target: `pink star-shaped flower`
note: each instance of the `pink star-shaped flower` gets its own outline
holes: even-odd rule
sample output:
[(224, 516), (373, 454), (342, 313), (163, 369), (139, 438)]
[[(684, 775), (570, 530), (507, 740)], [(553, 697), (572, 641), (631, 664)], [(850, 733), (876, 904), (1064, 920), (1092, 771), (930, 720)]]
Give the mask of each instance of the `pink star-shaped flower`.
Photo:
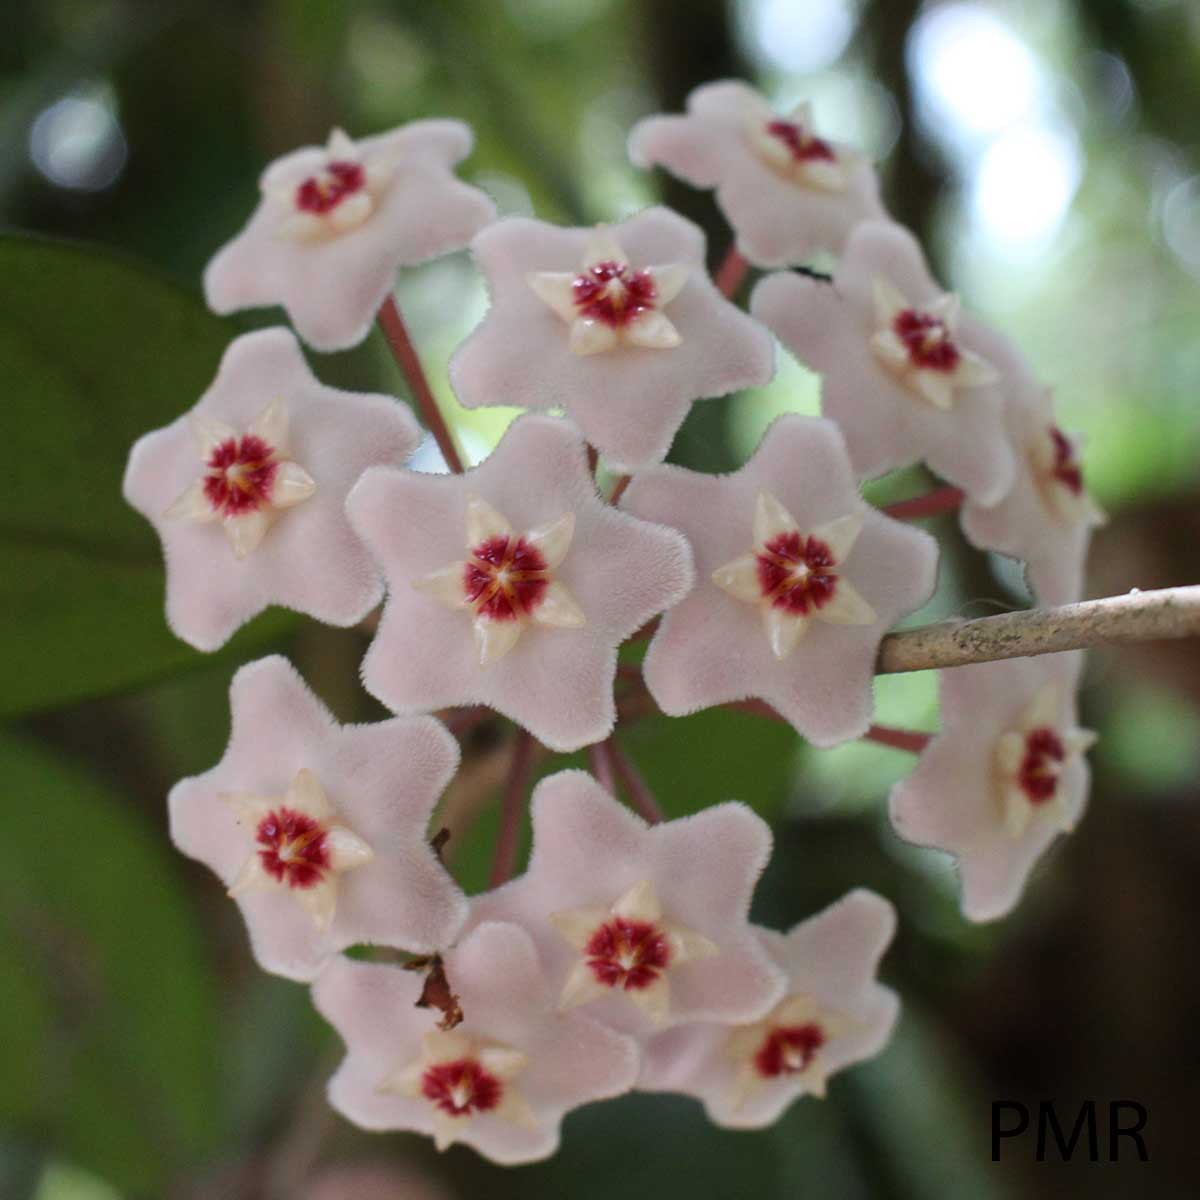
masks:
[(260, 177), (262, 199), (243, 231), (217, 253), (204, 274), (207, 304), (218, 313), (282, 304), (301, 337), (319, 351), (341, 350), (361, 342), (393, 286), (397, 270), (462, 248), (496, 213), (486, 194), (457, 180), (451, 169), (471, 151), (472, 133), (466, 125), (452, 120), (425, 120), (355, 142), (336, 129), (325, 147), (305, 147), (273, 162)]
[(693, 401), (767, 383), (774, 370), (774, 349), (768, 332), (719, 294), (705, 270), (705, 239), (698, 227), (666, 208), (655, 207), (604, 230), (566, 229), (527, 219), (502, 220), (476, 237), (471, 248), (488, 281), (492, 304), (486, 317), (450, 359), (450, 380), (464, 406), (510, 405), (539, 409), (562, 406), (616, 471), (631, 471), (663, 458)]
[(749, 463), (729, 476), (709, 476), (666, 464), (637, 475), (621, 502), (633, 514), (681, 529), (692, 546), (699, 581), (687, 598), (665, 615), (644, 660), (645, 683), (663, 711), (673, 716), (755, 696), (768, 702), (816, 746), (829, 746), (864, 734), (870, 722), (875, 659), (881, 639), (897, 620), (927, 602), (935, 585), (937, 545), (927, 534), (881, 515), (860, 500), (841, 435), (832, 421), (787, 415), (772, 424)]
[(736, 234), (738, 251), (749, 261), (763, 268), (808, 262), (821, 251), (840, 252), (851, 230), (860, 222), (885, 217), (874, 166), (859, 152), (821, 137), (814, 126), (810, 104), (802, 104), (785, 117), (775, 113), (761, 94), (741, 81), (721, 81), (702, 86), (690, 93), (687, 116), (654, 116), (637, 123), (629, 138), (629, 153), (634, 164), (645, 169), (658, 164), (697, 188), (716, 188), (716, 201)]
[(353, 1123), (370, 1130), (411, 1130), (433, 1136), (439, 1150), (461, 1141), (497, 1163), (514, 1164), (546, 1159), (558, 1148), (560, 1119), (574, 1107), (629, 1091), (638, 1073), (637, 1044), (579, 1013), (560, 1013), (529, 934), (512, 924), (486, 923), (475, 929), (443, 957), (448, 982), (460, 1000), (464, 1021), (450, 1032), (441, 1031), (431, 1010), (415, 1007), (423, 986), (419, 976), (392, 966), (339, 959), (328, 966), (312, 989), (316, 1006), (345, 1039), (348, 1055), (329, 1084), (330, 1103)]
[(1083, 657), (1076, 653), (996, 662), (942, 671), (940, 683), (941, 732), (925, 750), (913, 774), (894, 787), (890, 800), (891, 821), (897, 833), (905, 840), (947, 851), (958, 859), (964, 914), (973, 921), (987, 921), (1007, 914), (1016, 904), (1035, 863), (1059, 834), (1073, 829), (1084, 812), (1089, 774), (1083, 754), (1096, 738), (1078, 727), (1074, 697)]
[(930, 276), (917, 241), (899, 225), (870, 222), (853, 232), (831, 284), (800, 275), (781, 273), (766, 278), (754, 290), (751, 309), (801, 361), (822, 374), (822, 412), (841, 426), (857, 476), (867, 479), (921, 460), (983, 505), (1002, 500), (1014, 480), (1013, 455), (1003, 427), (1000, 371), (979, 352), (979, 326), (959, 313), (957, 297), (941, 292)]
[(240, 668), (231, 685), (232, 733), (223, 759), (207, 773), (178, 782), (169, 795), (171, 836), (181, 851), (212, 869), (237, 901), (246, 920), (254, 956), (265, 970), (293, 979), (311, 981), (329, 955), (356, 943), (376, 943), (427, 954), (451, 943), (466, 916), (466, 900), (430, 848), (428, 825), (434, 806), (458, 765), (458, 743), (431, 717), (397, 718), (370, 725), (339, 726), (287, 661), (275, 655)]
[(890, 902), (861, 888), (784, 934), (758, 929), (761, 943), (787, 975), (787, 994), (762, 1021), (736, 1026), (706, 1023), (682, 1025), (656, 1036), (646, 1045), (639, 1090), (681, 1092), (701, 1098), (713, 1123), (729, 1128), (761, 1128), (775, 1121), (802, 1094), (823, 1098), (829, 1077), (880, 1052), (889, 1039), (900, 1008), (896, 994), (875, 980), (878, 962), (894, 935), (896, 917)]
[(350, 488), (368, 466), (404, 462), (420, 442), (420, 430), (407, 408), (390, 397), (352, 394), (325, 387), (314, 378), (292, 333), (280, 328), (248, 334), (231, 343), (211, 387), (188, 414), (138, 440), (131, 451), (124, 481), (124, 498), (154, 526), (162, 542), (167, 571), (166, 619), (176, 635), (202, 651), (216, 650), (240, 626), (271, 604), (281, 604), (332, 625), (348, 626), (362, 619), (382, 599), (382, 583), (367, 551), (348, 524), (343, 507)]
[(532, 796), (533, 848), (525, 875), (474, 900), (470, 925), (489, 920), (513, 921), (530, 931), (561, 1010), (579, 1009), (616, 1028), (639, 1034), (688, 1020), (755, 1020), (765, 1015), (782, 996), (783, 978), (755, 938), (747, 918), (751, 894), (771, 850), (769, 827), (746, 806), (731, 801), (686, 818), (651, 826), (620, 804), (584, 771), (564, 771), (540, 782)]
[(396, 712), (415, 712), (455, 705), (485, 704), (518, 722), (553, 750), (570, 751), (608, 736), (615, 721), (613, 686), (619, 645), (653, 616), (683, 597), (694, 579), (687, 544), (677, 531), (638, 520), (603, 503), (595, 491), (579, 431), (561, 419), (529, 414), (516, 420), (487, 461), (462, 476), (447, 477), (392, 470), (369, 471), (347, 501), (351, 521), (375, 554), (388, 579), (389, 600), (362, 669), (365, 687)]
[(1084, 569), (1093, 529), (1107, 519), (1086, 491), (1078, 442), (1063, 432), (1055, 420), (1052, 392), (1035, 378), (1026, 361), (1007, 339), (991, 331), (983, 331), (989, 357), (1002, 368), (1006, 384), (1005, 421), (1016, 463), (1014, 484), (1001, 502), (989, 508), (969, 500), (961, 510), (962, 530), (974, 546), (1024, 560), (1029, 586), (1040, 603), (1051, 606), (1076, 602), (1083, 597)]

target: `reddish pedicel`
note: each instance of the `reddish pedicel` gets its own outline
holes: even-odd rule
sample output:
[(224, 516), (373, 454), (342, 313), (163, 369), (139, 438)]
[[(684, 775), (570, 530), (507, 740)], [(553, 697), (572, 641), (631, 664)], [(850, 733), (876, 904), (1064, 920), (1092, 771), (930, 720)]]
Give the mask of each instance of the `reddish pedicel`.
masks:
[(434, 1064), (423, 1073), (421, 1086), (423, 1096), (448, 1116), (460, 1117), (495, 1109), (499, 1103), (502, 1091), (502, 1084), (473, 1059), (461, 1059), (456, 1061)]
[(836, 156), (830, 144), (815, 136), (807, 134), (803, 128), (795, 123), (776, 119), (767, 125), (767, 132), (785, 144), (796, 162), (819, 161), (836, 161)]
[(764, 598), (771, 600), (773, 606), (801, 616), (822, 607), (831, 599), (836, 589), (837, 577), (831, 569), (836, 565), (829, 547), (817, 538), (794, 532), (778, 534), (757, 553), (758, 577)]
[(268, 504), (277, 469), (273, 448), (256, 435), (247, 434), (239, 438), (230, 438), (217, 445), (209, 457), (203, 486), (205, 496), (212, 508), (223, 517), (239, 516)]
[(1019, 784), (1032, 804), (1044, 803), (1054, 796), (1058, 785), (1058, 769), (1056, 765), (1064, 761), (1066, 753), (1063, 743), (1056, 731), (1046, 726), (1032, 731), (1026, 736), (1026, 752), (1019, 771)]
[(332, 161), (318, 174), (307, 178), (297, 187), (295, 199), (296, 207), (301, 211), (321, 215), (328, 213), (349, 196), (359, 191), (365, 186), (366, 175), (363, 167), (357, 163), (346, 161)]
[(463, 582), (467, 597), (477, 614), (496, 620), (511, 620), (530, 615), (541, 601), (548, 586), (548, 566), (542, 554), (522, 538), (498, 536), (489, 539), (474, 548), (464, 566)]
[(597, 981), (609, 987), (621, 987), (626, 990), (639, 990), (652, 984), (669, 965), (670, 952), (665, 936), (651, 923), (616, 917), (597, 928), (584, 948), (584, 956)]
[(1052, 473), (1054, 478), (1076, 496), (1081, 495), (1083, 488), (1083, 476), (1072, 442), (1055, 426), (1049, 426), (1049, 433), (1054, 445), (1055, 460)]
[(623, 327), (644, 313), (656, 307), (657, 292), (652, 278), (647, 271), (632, 271), (627, 264), (614, 261), (604, 261), (591, 265), (573, 281), (573, 298), (580, 315), (615, 328)]
[(810, 1022), (799, 1026), (779, 1027), (771, 1029), (754, 1058), (755, 1067), (762, 1076), (772, 1078), (785, 1074), (799, 1073), (807, 1069), (818, 1051), (826, 1041), (825, 1033), (819, 1025)]
[(330, 867), (326, 829), (317, 820), (286, 807), (270, 812), (258, 825), (255, 838), (262, 849), (258, 852), (263, 869), (275, 880), (294, 888), (307, 888), (320, 882)]
[(906, 309), (896, 315), (893, 322), (894, 331), (907, 348), (912, 362), (916, 367), (950, 373), (958, 365), (960, 358), (959, 352), (944, 321), (934, 316)]

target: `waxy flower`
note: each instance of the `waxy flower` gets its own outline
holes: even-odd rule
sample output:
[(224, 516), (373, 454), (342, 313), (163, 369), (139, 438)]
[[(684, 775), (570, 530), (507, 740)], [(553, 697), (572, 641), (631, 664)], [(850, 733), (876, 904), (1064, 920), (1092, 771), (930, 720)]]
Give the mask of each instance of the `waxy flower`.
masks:
[(265, 970), (299, 980), (312, 980), (329, 955), (356, 943), (377, 943), (429, 954), (453, 940), (466, 916), (466, 901), (430, 847), (428, 824), (437, 799), (458, 766), (458, 744), (440, 723), (430, 717), (398, 718), (371, 725), (339, 726), (286, 660), (272, 656), (239, 669), (231, 686), (232, 732), (224, 758), (209, 772), (177, 783), (169, 795), (171, 835), (179, 849), (213, 869), (243, 910), (256, 959)]
[(335, 129), (326, 146), (302, 148), (270, 164), (260, 179), (262, 199), (244, 230), (221, 250), (209, 264), (204, 281), (207, 303), (218, 313), (276, 304), (283, 305), (301, 337), (320, 351), (341, 350), (362, 341), (393, 286), (397, 270), (458, 249), (495, 216), (495, 208), (484, 193), (457, 180), (451, 169), (471, 151), (472, 136), (468, 127), (457, 121), (426, 119), (357, 142)]
[(664, 465), (637, 475), (626, 492), (621, 506), (642, 518), (658, 520), (684, 532), (692, 546), (699, 580), (689, 597), (665, 615), (643, 662), (646, 684), (663, 711), (674, 716), (755, 696), (768, 702), (814, 744), (825, 747), (864, 734), (870, 722), (875, 659), (882, 637), (898, 619), (928, 601), (935, 583), (937, 546), (927, 534), (891, 520), (865, 505), (859, 497), (841, 436), (832, 421), (785, 415), (769, 428), (754, 456), (741, 470), (726, 476), (712, 476)]
[(851, 230), (862, 221), (884, 218), (875, 169), (860, 153), (820, 136), (814, 125), (811, 106), (804, 102), (784, 117), (774, 112), (761, 94), (742, 82), (722, 81), (705, 85), (690, 93), (687, 116), (655, 116), (642, 120), (632, 131), (629, 141), (630, 158), (643, 169), (658, 164), (697, 188), (716, 188), (716, 201), (735, 232), (738, 250), (748, 261), (764, 268), (808, 262), (821, 251), (840, 252)]
[(140, 438), (131, 451), (124, 482), (125, 499), (152, 523), (162, 540), (167, 570), (166, 618), (174, 633), (200, 650), (216, 650), (240, 626), (271, 604), (281, 604), (333, 625), (351, 625), (362, 619), (382, 598), (382, 583), (367, 551), (348, 524), (343, 506), (350, 488), (368, 466), (404, 462), (420, 442), (420, 432), (408, 409), (389, 397), (351, 394), (324, 387), (311, 374), (294, 336), (286, 329), (271, 329), (239, 337), (226, 351), (213, 384), (187, 416)]
[(608, 736), (615, 719), (613, 692), (618, 646), (653, 616), (685, 596), (693, 577), (688, 546), (680, 533), (621, 514), (598, 498), (578, 431), (563, 419), (528, 415), (516, 420), (488, 460), (464, 475), (448, 477), (393, 470), (369, 471), (347, 501), (350, 518), (383, 567), (390, 591), (379, 629), (362, 667), (365, 687), (396, 712), (420, 712), (452, 705), (485, 704), (517, 721), (553, 750), (570, 751)]
[(1040, 604), (1055, 605), (1074, 603), (1083, 597), (1084, 569), (1093, 529), (1106, 519), (1086, 490), (1078, 443), (1060, 429), (1056, 421), (1051, 391), (1036, 379), (1016, 348), (998, 334), (989, 333), (988, 353), (1003, 369), (1006, 382), (1005, 423), (1015, 456), (1016, 472), (1013, 486), (1000, 503), (988, 508), (969, 500), (960, 511), (963, 533), (977, 547), (1025, 560), (1028, 584)]
[(649, 827), (582, 771), (565, 771), (540, 782), (532, 797), (533, 847), (527, 872), (518, 879), (474, 900), (470, 924), (493, 920), (517, 922), (532, 935), (562, 1011), (579, 1009), (616, 1028), (641, 1033), (688, 1020), (753, 1020), (764, 1016), (782, 995), (782, 978), (755, 939), (747, 918), (752, 889), (769, 856), (771, 840), (767, 825), (744, 805), (728, 802), (686, 818)]
[(889, 1039), (900, 1007), (895, 993), (875, 981), (878, 962), (894, 935), (896, 921), (893, 906), (875, 894), (860, 888), (785, 934), (763, 929), (757, 931), (763, 945), (787, 975), (787, 994), (763, 1020), (740, 1026), (701, 1023), (678, 1026), (655, 1037), (645, 1047), (639, 1090), (681, 1092), (699, 1097), (715, 1124), (735, 1128), (760, 1128), (772, 1123), (802, 1094), (823, 1099), (829, 1077), (880, 1052)]
[(890, 801), (891, 820), (898, 834), (906, 840), (950, 852), (958, 858), (964, 914), (981, 922), (1005, 915), (1015, 906), (1035, 863), (1059, 834), (1073, 829), (1084, 812), (1089, 773), (1083, 755), (1096, 737), (1077, 726), (1075, 691), (1082, 662), (1080, 654), (1059, 654), (948, 669), (941, 673), (940, 698), (942, 730), (926, 748), (913, 774), (894, 787)]
[(930, 277), (917, 241), (898, 225), (873, 222), (860, 226), (850, 238), (832, 283), (785, 272), (765, 278), (753, 292), (751, 309), (801, 361), (822, 374), (822, 412), (842, 428), (857, 476), (868, 479), (921, 460), (982, 505), (1001, 501), (1014, 480), (1013, 456), (1002, 422), (1001, 372), (979, 352), (980, 327), (959, 313), (957, 297), (943, 293)]
[(477, 236), (471, 248), (488, 281), (492, 304), (486, 317), (452, 357), (449, 370), (454, 390), (464, 406), (510, 405), (539, 409), (563, 407), (614, 470), (631, 471), (663, 458), (693, 401), (767, 383), (773, 374), (774, 350), (769, 334), (721, 295), (706, 274), (704, 235), (695, 225), (666, 208), (649, 209), (618, 225), (600, 230), (566, 229), (527, 219), (502, 220)]
[(439, 1150), (461, 1141), (497, 1163), (512, 1164), (547, 1158), (558, 1147), (560, 1119), (574, 1107), (627, 1092), (636, 1078), (638, 1062), (636, 1043), (579, 1013), (560, 1013), (529, 934), (512, 924), (484, 923), (444, 956), (446, 976), (462, 1007), (464, 1021), (448, 1033), (437, 1028), (435, 1012), (416, 1006), (423, 983), (417, 975), (386, 965), (337, 960), (326, 968), (312, 990), (317, 1008), (342, 1035), (349, 1053), (329, 1084), (330, 1103), (352, 1122), (371, 1130), (412, 1130), (433, 1136)]

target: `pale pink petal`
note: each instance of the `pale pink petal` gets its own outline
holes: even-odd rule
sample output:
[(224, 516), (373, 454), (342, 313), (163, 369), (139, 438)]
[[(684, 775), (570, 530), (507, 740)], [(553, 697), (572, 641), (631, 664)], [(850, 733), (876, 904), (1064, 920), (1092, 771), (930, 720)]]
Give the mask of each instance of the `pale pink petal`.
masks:
[(205, 774), (178, 782), (169, 795), (172, 839), (183, 852), (206, 864), (228, 888), (255, 852), (254, 829), (239, 825), (226, 795), (240, 793), (283, 800), (300, 771), (312, 772), (338, 821), (368, 845), (373, 853), (369, 861), (336, 875), (336, 907), (331, 926), (322, 932), (295, 894), (272, 881), (238, 895), (256, 959), (264, 969), (295, 979), (310, 980), (330, 955), (351, 944), (374, 942), (428, 954), (452, 941), (465, 915), (465, 898), (439, 863), (429, 844), (429, 818), (458, 761), (457, 743), (439, 722), (429, 717), (398, 718), (371, 725), (339, 727), (285, 659), (273, 657), (250, 664), (236, 673), (231, 690), (232, 732), (223, 760)]
[(773, 346), (764, 330), (721, 296), (706, 274), (704, 236), (696, 226), (661, 206), (643, 212), (609, 230), (635, 267), (683, 265), (689, 268), (687, 280), (662, 311), (682, 340), (671, 349), (623, 346), (584, 355), (571, 351), (570, 329), (526, 281), (530, 273), (578, 271), (591, 230), (565, 229), (522, 218), (503, 220), (483, 232), (471, 246), (488, 282), (491, 305), (483, 322), (457, 350), (450, 363), (450, 378), (459, 399), (467, 407), (506, 405), (538, 409), (563, 407), (614, 470), (629, 471), (662, 459), (693, 401), (767, 383), (774, 372)]
[[(670, 1022), (704, 1019), (737, 1020), (761, 1016), (780, 996), (781, 979), (752, 936), (747, 920), (752, 889), (766, 862), (771, 844), (768, 826), (745, 806), (729, 802), (690, 817), (650, 827), (622, 806), (583, 771), (564, 771), (541, 782), (531, 800), (534, 836), (528, 871), (522, 877), (475, 900), (470, 925), (493, 920), (513, 921), (527, 929), (536, 941), (541, 962), (560, 993), (581, 959), (576, 940), (564, 935), (561, 914), (594, 909), (607, 912), (640, 884), (652, 887), (664, 921), (716, 945), (716, 951), (678, 964), (668, 972)], [(619, 991), (577, 1009), (616, 1028), (645, 1033), (654, 1023)], [(687, 944), (702, 945), (694, 936)]]
[[(760, 940), (787, 975), (786, 995), (807, 997), (838, 1021), (840, 1028), (820, 1052), (818, 1062), (827, 1077), (879, 1053), (889, 1040), (899, 1010), (897, 996), (874, 980), (879, 961), (895, 930), (895, 914), (889, 902), (861, 888), (797, 926), (786, 935), (760, 929)], [(674, 1028), (648, 1042), (638, 1089), (650, 1091), (679, 1091), (701, 1098), (713, 1122), (731, 1128), (759, 1128), (774, 1122), (807, 1088), (798, 1077), (785, 1075), (762, 1081), (739, 1098), (738, 1079), (739, 1060), (731, 1053), (731, 1039), (738, 1030), (728, 1025), (698, 1023)]]
[[(1062, 654), (955, 668), (941, 672), (940, 710), (943, 728), (925, 750), (913, 774), (894, 787), (889, 803), (893, 827), (903, 839), (952, 853), (957, 859), (962, 882), (964, 913), (974, 921), (990, 920), (1004, 915), (1016, 905), (1034, 866), (1058, 835), (1060, 830), (1049, 820), (1033, 819), (1018, 838), (1006, 830), (993, 766), (997, 743), (1002, 734), (1019, 728), (1023, 712), (1047, 681), (1058, 687), (1062, 730), (1076, 727), (1074, 695), (1082, 660), (1080, 654)], [(1077, 822), (1086, 804), (1089, 771), (1081, 757), (1069, 763), (1061, 784), (1072, 819)]]
[[(457, 1038), (500, 1044), (520, 1068), (510, 1082), (525, 1104), (531, 1127), (485, 1112), (459, 1123), (458, 1139), (499, 1163), (529, 1162), (548, 1156), (557, 1148), (561, 1118), (573, 1107), (628, 1091), (636, 1076), (639, 1060), (634, 1042), (577, 1013), (557, 1013), (557, 996), (548, 985), (529, 935), (514, 925), (490, 923), (478, 927), (444, 958), (446, 974), (463, 1007), (464, 1022), (454, 1030)], [(414, 1006), (422, 985), (419, 976), (394, 967), (339, 959), (329, 965), (313, 987), (314, 1003), (345, 1039), (348, 1055), (330, 1083), (330, 1102), (352, 1122), (372, 1130), (407, 1129), (429, 1134), (433, 1131), (433, 1108), (427, 1101), (379, 1089), (388, 1078), (420, 1057), (423, 1036), (434, 1030), (437, 1014)]]
[[(665, 713), (681, 715), (718, 704), (755, 697), (768, 701), (815, 745), (826, 746), (863, 735), (871, 720), (874, 665), (880, 639), (901, 617), (921, 606), (931, 596), (936, 575), (937, 544), (922, 532), (889, 519), (861, 504), (838, 428), (829, 421), (791, 415), (775, 421), (747, 466), (728, 476), (708, 476), (666, 465), (638, 474), (626, 492), (621, 505), (642, 518), (658, 520), (682, 531), (692, 544), (698, 582), (689, 596), (665, 615), (644, 659), (645, 682)], [(871, 625), (840, 625), (814, 619), (787, 658), (776, 659), (764, 631), (761, 607), (730, 597), (712, 581), (712, 572), (745, 555), (752, 547), (752, 528), (759, 492), (770, 492), (803, 529), (810, 530), (855, 512), (863, 513), (863, 527), (843, 567), (846, 577), (878, 617)]]
[[(282, 304), (303, 340), (323, 351), (343, 349), (362, 341), (393, 286), (397, 270), (461, 248), (496, 215), (494, 206), (484, 193), (457, 180), (451, 168), (470, 151), (471, 131), (457, 121), (420, 121), (356, 143), (366, 163), (379, 154), (396, 163), (371, 215), (356, 227), (337, 235), (302, 241), (280, 235), (280, 227), (292, 209), (284, 194), (266, 193), (245, 228), (214, 257), (205, 273), (205, 290), (209, 305), (219, 313), (267, 305)], [(307, 150), (283, 159), (264, 175), (265, 184), (297, 183), (324, 162), (324, 151)]]
[(716, 201), (735, 232), (739, 251), (753, 264), (766, 268), (807, 262), (823, 251), (839, 253), (852, 229), (860, 222), (885, 218), (874, 166), (837, 145), (849, 167), (849, 184), (841, 191), (800, 185), (778, 174), (755, 150), (748, 135), (752, 119), (765, 123), (773, 117), (765, 99), (746, 84), (725, 80), (698, 88), (689, 96), (687, 117), (649, 117), (635, 125), (629, 139), (630, 158), (640, 167), (661, 166), (698, 188), (716, 187)]
[[(908, 231), (890, 223), (869, 222), (854, 230), (831, 284), (796, 274), (776, 274), (760, 282), (752, 296), (751, 309), (800, 360), (822, 374), (822, 412), (842, 428), (856, 474), (865, 479), (920, 461), (983, 504), (994, 504), (1008, 492), (1014, 477), (1013, 455), (1003, 425), (1001, 383), (954, 389), (952, 406), (945, 410), (916, 394), (881, 365), (870, 343), (879, 328), (875, 292), (877, 280), (886, 279), (911, 303), (927, 304), (941, 294), (929, 275), (919, 247)], [(986, 357), (982, 326), (963, 316), (956, 337), (963, 346)]]
[[(347, 503), (351, 519), (389, 579), (389, 597), (378, 632), (363, 664), (365, 686), (397, 712), (419, 712), (451, 705), (487, 704), (528, 728), (544, 744), (565, 752), (606, 737), (616, 716), (612, 693), (617, 646), (655, 615), (684, 596), (693, 579), (689, 550), (680, 533), (631, 518), (600, 501), (588, 470), (582, 441), (576, 428), (560, 419), (531, 415), (518, 419), (486, 462), (458, 478), (403, 471), (369, 472)], [(573, 512), (576, 524), (567, 553), (554, 574), (583, 613), (583, 626), (556, 627), (529, 622), (514, 648), (500, 660), (481, 670), (471, 631), (471, 613), (451, 610), (411, 584), (462, 556), (467, 498), (472, 493), (483, 497), (519, 531), (536, 530)]]
[(271, 329), (241, 336), (226, 351), (213, 384), (191, 412), (243, 432), (262, 415), (265, 397), (281, 397), (286, 403), (289, 429), (286, 454), (313, 479), (315, 490), (308, 498), (277, 511), (260, 544), (243, 558), (237, 558), (220, 520), (201, 523), (167, 516), (170, 507), (203, 473), (203, 462), (186, 415), (139, 440), (132, 448), (124, 480), (124, 498), (153, 524), (162, 541), (167, 571), (166, 615), (173, 632), (200, 650), (216, 650), (238, 627), (272, 604), (287, 606), (329, 624), (348, 626), (361, 620), (382, 598), (382, 582), (370, 556), (346, 520), (344, 502), (353, 484), (369, 466), (403, 463), (420, 442), (420, 430), (407, 408), (389, 397), (351, 394), (322, 386), (310, 373), (294, 336), (286, 329)]

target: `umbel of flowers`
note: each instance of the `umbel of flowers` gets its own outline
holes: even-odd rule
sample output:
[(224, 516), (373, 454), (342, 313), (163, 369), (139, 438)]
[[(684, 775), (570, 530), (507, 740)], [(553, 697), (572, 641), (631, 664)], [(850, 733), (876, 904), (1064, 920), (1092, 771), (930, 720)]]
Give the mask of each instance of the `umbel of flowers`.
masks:
[[(636, 710), (617, 707), (616, 684), (674, 717), (725, 704), (754, 708), (822, 748), (870, 735), (923, 752), (890, 801), (899, 836), (958, 856), (965, 915), (979, 921), (1009, 912), (1049, 843), (1078, 824), (1086, 800), (1089, 734), (1076, 725), (1079, 656), (985, 664), (942, 672), (942, 730), (934, 737), (873, 727), (872, 681), (881, 638), (934, 593), (939, 547), (928, 534), (864, 502), (860, 482), (920, 461), (947, 483), (908, 511), (961, 507), (964, 533), (975, 546), (1025, 559), (1034, 596), (1055, 605), (1080, 598), (1089, 531), (1102, 517), (1087, 497), (1075, 442), (1057, 426), (1050, 394), (1007, 339), (974, 319), (932, 279), (916, 241), (884, 211), (871, 162), (825, 137), (810, 106), (779, 114), (744, 83), (700, 87), (683, 115), (649, 117), (631, 133), (631, 157), (715, 192), (735, 241), (716, 282), (707, 274), (703, 234), (679, 214), (657, 207), (593, 230), (496, 217), (490, 200), (452, 174), (472, 140), (458, 121), (422, 121), (357, 142), (340, 131), (267, 167), (257, 211), (207, 269), (205, 291), (216, 311), (281, 304), (300, 338), (318, 352), (361, 342), (377, 316), (451, 473), (426, 473), (405, 466), (423, 436), (407, 407), (390, 398), (332, 391), (314, 378), (293, 332), (281, 327), (236, 338), (195, 407), (132, 447), (124, 494), (160, 533), (166, 563), (166, 620), (182, 639), (211, 652), (267, 605), (282, 604), (333, 625), (357, 625), (387, 597), (362, 667), (365, 687), (397, 715), (377, 724), (340, 726), (285, 659), (247, 664), (233, 677), (229, 749), (210, 772), (178, 783), (168, 798), (173, 841), (216, 874), (245, 917), (252, 952), (263, 969), (305, 983), (347, 1046), (329, 1101), (363, 1128), (416, 1130), (511, 1164), (552, 1154), (568, 1110), (634, 1089), (688, 1093), (722, 1126), (758, 1128), (888, 1043), (899, 1001), (875, 976), (897, 922), (889, 901), (860, 889), (781, 933), (749, 922), (750, 900), (773, 843), (751, 795), (669, 822), (612, 735)], [(449, 362), (449, 381), (462, 404), (528, 407), (482, 463), (465, 470), (392, 297), (397, 268), (468, 246), (489, 287), (490, 309)], [(774, 373), (774, 336), (821, 377), (822, 417), (781, 416), (739, 471), (709, 476), (662, 463), (692, 402), (766, 384)], [(442, 862), (437, 803), (459, 766), (458, 732), (488, 718), (516, 725), (491, 889), (468, 900)], [(532, 849), (525, 873), (512, 878), (534, 754), (587, 749), (592, 770), (551, 773), (531, 793)], [(743, 311), (731, 301), (750, 266), (769, 269)], [(621, 645), (649, 637), (643, 668), (617, 665)], [(832, 278), (805, 269), (819, 253), (837, 260)], [(618, 478), (608, 496), (598, 490), (598, 461)], [(389, 952), (371, 962), (343, 953), (358, 945)]]

